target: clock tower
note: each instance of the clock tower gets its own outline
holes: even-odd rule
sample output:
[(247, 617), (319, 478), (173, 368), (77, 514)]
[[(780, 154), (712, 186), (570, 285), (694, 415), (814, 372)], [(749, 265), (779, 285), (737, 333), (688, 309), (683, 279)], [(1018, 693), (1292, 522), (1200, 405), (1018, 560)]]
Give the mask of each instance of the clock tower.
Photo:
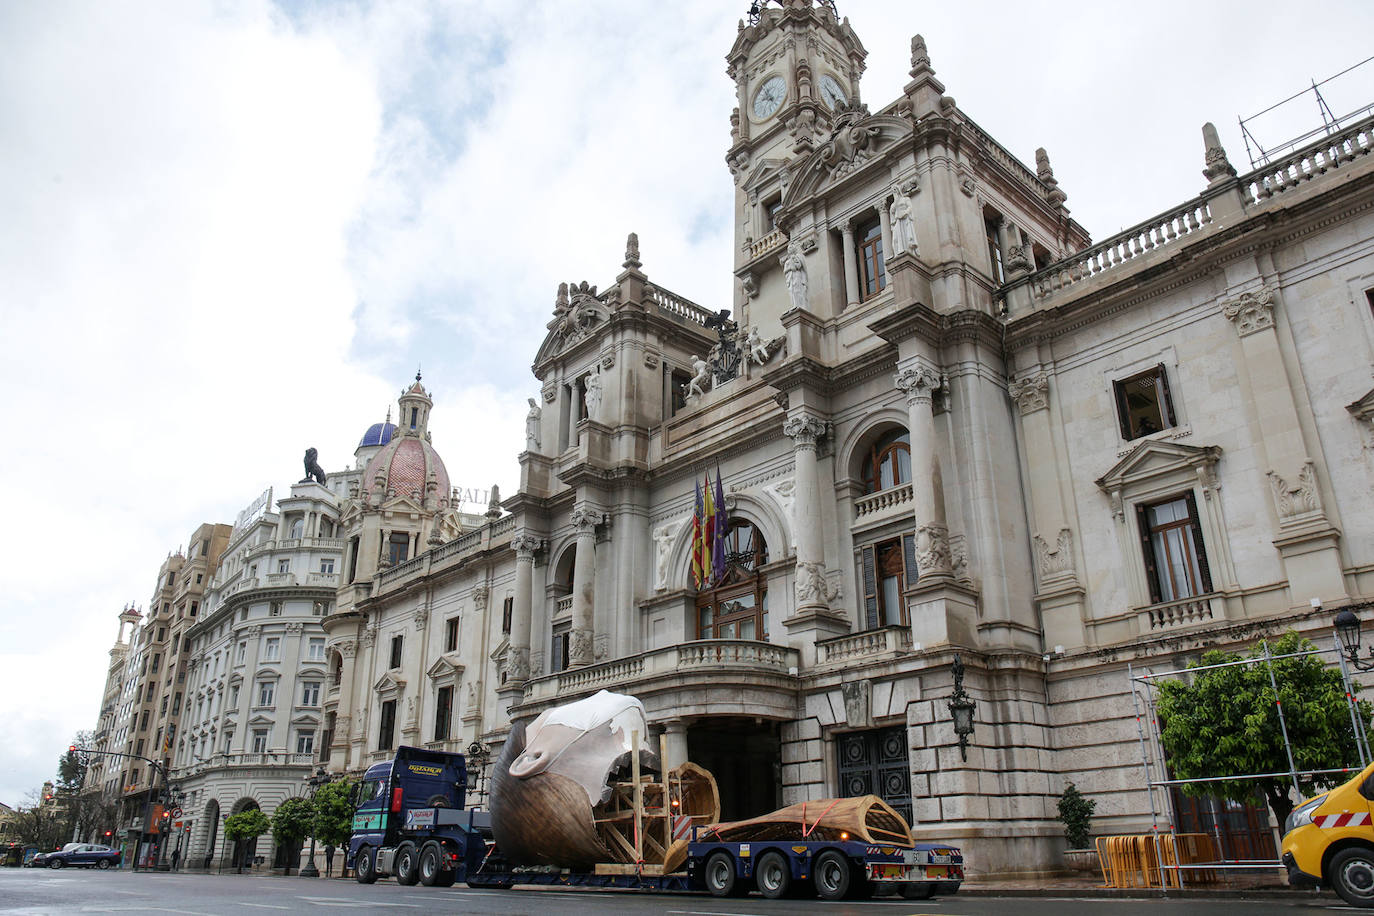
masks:
[[(736, 83), (738, 103), (731, 116), (731, 144), (726, 159), (736, 185), (736, 273), (786, 240), (777, 222), (784, 193), (794, 175), (795, 166), (830, 136), (838, 116), (859, 106), (860, 81), (867, 53), (847, 20), (839, 18), (833, 0), (756, 0), (750, 9), (748, 22), (741, 20), (737, 39), (727, 57), (727, 72)], [(736, 316), (744, 316), (748, 301), (758, 292), (756, 278), (743, 275), (735, 300)]]

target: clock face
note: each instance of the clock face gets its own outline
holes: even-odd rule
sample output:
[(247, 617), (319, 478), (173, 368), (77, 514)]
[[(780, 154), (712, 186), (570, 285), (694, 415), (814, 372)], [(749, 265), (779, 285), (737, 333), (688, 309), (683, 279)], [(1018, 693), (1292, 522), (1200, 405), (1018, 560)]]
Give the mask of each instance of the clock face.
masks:
[(786, 95), (786, 86), (781, 76), (773, 76), (764, 82), (755, 95), (752, 106), (754, 118), (758, 120), (766, 119), (772, 116), (781, 105)]
[(839, 105), (847, 101), (844, 91), (836, 79), (828, 74), (823, 74), (820, 79), (820, 88), (822, 97), (827, 105), (833, 110)]

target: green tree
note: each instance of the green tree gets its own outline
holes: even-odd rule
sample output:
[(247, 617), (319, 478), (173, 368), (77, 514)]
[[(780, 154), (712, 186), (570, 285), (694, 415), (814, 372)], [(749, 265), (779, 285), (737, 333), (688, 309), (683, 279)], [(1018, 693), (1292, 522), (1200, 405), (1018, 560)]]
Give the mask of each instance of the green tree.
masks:
[[(259, 808), (252, 808), (229, 816), (225, 821), (224, 830), (226, 837), (231, 841), (236, 843), (243, 840), (253, 839), (268, 832), (271, 827), (271, 820)], [(238, 868), (241, 872), (244, 863), (240, 860)]]
[(1083, 796), (1071, 780), (1069, 781), (1058, 803), (1059, 819), (1065, 824), (1066, 830), (1067, 846), (1071, 849), (1083, 849), (1089, 847), (1089, 828), (1090, 820), (1095, 810), (1096, 802)]
[[(1163, 747), (1174, 778), (1189, 779), (1287, 772), (1289, 767), (1270, 678), (1272, 668), (1297, 771), (1357, 767), (1359, 757), (1340, 673), (1312, 655), (1298, 657), (1199, 671), (1186, 680), (1164, 681), (1158, 684), (1158, 709)], [(1183, 784), (1180, 790), (1191, 796), (1216, 795), (1239, 802), (1252, 801), (1257, 790), (1262, 792), (1279, 823), (1283, 824), (1295, 804), (1289, 794), (1291, 778), (1279, 776)], [(1272, 656), (1312, 650), (1312, 644), (1292, 630), (1270, 645)], [(1211, 650), (1193, 668), (1242, 660), (1239, 654)], [(1341, 781), (1341, 775), (1304, 777), (1313, 787), (1326, 787)], [(1359, 701), (1360, 722), (1369, 722), (1371, 713), (1369, 701)], [(1263, 658), (1262, 646), (1250, 651), (1248, 658)]]
[(71, 836), (66, 831), (66, 819), (61, 810), (46, 796), (43, 790), (29, 792), (27, 798), (28, 804), (17, 807), (9, 821), (12, 833), (20, 843), (37, 847), (41, 851), (51, 851), (60, 847)]
[(315, 810), (314, 835), (318, 843), (327, 846), (344, 847), (349, 843), (353, 818), (353, 806), (349, 798), (354, 782), (344, 779), (321, 786), (315, 794)]
[(309, 836), (314, 819), (314, 805), (310, 799), (302, 796), (294, 796), (286, 799), (278, 806), (271, 819), (271, 826), (273, 838), (278, 847), (286, 850), (286, 874), (290, 873), (291, 863), (299, 860), (301, 847), (305, 839)]
[(73, 736), (70, 749), (59, 758), (56, 787), (59, 793), (74, 793), (82, 789), (91, 757), (84, 749), (89, 747), (93, 742), (93, 733), (89, 730), (80, 730)]

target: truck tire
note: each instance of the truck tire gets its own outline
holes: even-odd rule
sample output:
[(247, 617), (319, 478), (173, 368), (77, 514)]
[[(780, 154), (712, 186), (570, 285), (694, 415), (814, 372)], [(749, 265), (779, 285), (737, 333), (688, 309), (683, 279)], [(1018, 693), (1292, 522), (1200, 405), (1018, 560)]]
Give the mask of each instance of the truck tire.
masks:
[(813, 866), (813, 879), (817, 895), (824, 900), (833, 901), (845, 899), (849, 895), (852, 883), (851, 867), (846, 857), (836, 850), (830, 849), (822, 852), (815, 860)]
[(1374, 852), (1364, 848), (1347, 848), (1337, 853), (1332, 859), (1328, 868), (1330, 881), (1334, 890), (1351, 906), (1365, 908), (1374, 907)]
[(419, 853), (412, 843), (404, 843), (397, 851), (394, 862), (395, 876), (398, 883), (403, 886), (413, 886), (419, 882)]
[(744, 889), (742, 883), (738, 881), (735, 862), (729, 853), (722, 851), (716, 851), (709, 856), (705, 864), (704, 873), (704, 882), (709, 892), (715, 897), (726, 897), (741, 896)]
[(757, 861), (754, 873), (756, 885), (763, 896), (770, 899), (779, 899), (786, 896), (791, 886), (791, 869), (785, 857), (775, 850), (769, 850), (761, 855)]
[(456, 875), (453, 870), (445, 868), (445, 854), (443, 850), (438, 844), (430, 843), (421, 850), (419, 857), (419, 879), (422, 884), (428, 887), (450, 887), (455, 883)]
[(368, 846), (361, 846), (356, 856), (354, 867), (356, 881), (361, 884), (371, 884), (376, 882), (377, 876), (373, 851)]

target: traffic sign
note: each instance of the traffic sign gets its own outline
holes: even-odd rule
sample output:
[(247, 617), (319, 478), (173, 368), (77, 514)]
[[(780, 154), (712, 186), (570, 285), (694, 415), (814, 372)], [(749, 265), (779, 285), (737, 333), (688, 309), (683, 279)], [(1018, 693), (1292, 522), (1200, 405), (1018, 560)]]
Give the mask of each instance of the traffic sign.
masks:
[(173, 820), (178, 819), (182, 817), (183, 813), (181, 807), (175, 807), (171, 809), (170, 815)]

